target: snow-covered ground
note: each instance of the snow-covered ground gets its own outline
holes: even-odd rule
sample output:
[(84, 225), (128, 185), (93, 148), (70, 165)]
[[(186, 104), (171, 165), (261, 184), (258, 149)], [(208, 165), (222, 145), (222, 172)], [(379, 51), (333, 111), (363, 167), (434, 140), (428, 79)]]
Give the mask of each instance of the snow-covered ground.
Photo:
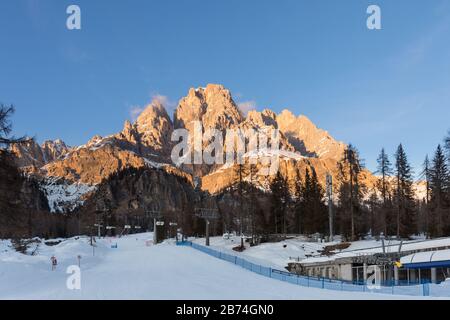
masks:
[[(336, 251), (330, 256), (322, 255), (321, 251), (327, 246), (338, 243), (325, 243), (309, 242), (304, 239), (299, 237), (275, 243), (266, 243), (253, 247), (246, 244), (246, 250), (240, 253), (232, 250), (232, 248), (240, 245), (240, 237), (233, 236), (228, 239), (221, 237), (211, 237), (210, 240), (211, 247), (220, 251), (240, 256), (254, 263), (272, 267), (284, 271), (290, 261), (300, 261), (304, 263), (329, 261), (337, 258), (350, 257), (383, 252), (381, 241), (373, 240), (364, 240), (352, 242), (348, 248)], [(414, 240), (402, 242), (401, 252), (426, 249), (430, 250), (434, 248), (450, 247), (450, 238), (442, 238), (431, 240)], [(397, 252), (400, 248), (400, 241), (393, 240), (385, 241), (386, 252)], [(205, 245), (205, 238), (189, 239), (200, 245)]]
[[(320, 255), (319, 251), (324, 249), (322, 248), (330, 243), (315, 243), (303, 241), (302, 239), (297, 238), (275, 243), (264, 243), (254, 247), (250, 247), (246, 243), (246, 250), (240, 253), (232, 250), (232, 248), (240, 245), (240, 238), (236, 236), (232, 236), (228, 239), (224, 239), (223, 237), (210, 237), (210, 243), (211, 247), (227, 253), (244, 257), (251, 262), (271, 267), (275, 269), (284, 270), (290, 260), (303, 259)], [(201, 245), (205, 245), (205, 239), (201, 238), (193, 239), (193, 242)]]
[[(115, 240), (104, 239), (98, 240), (94, 255), (87, 237), (67, 239), (54, 246), (48, 246), (41, 242), (33, 256), (20, 254), (12, 250), (10, 241), (0, 241), (0, 299), (179, 299), (183, 300), (188, 299), (261, 299), (265, 300), (276, 299), (410, 299), (414, 297), (402, 297), (398, 296), (344, 292), (302, 287), (261, 276), (224, 261), (215, 258), (188, 247), (178, 247), (170, 242), (155, 246), (146, 246), (146, 240), (151, 239), (152, 234), (139, 234)], [(70, 291), (65, 285), (69, 275), (65, 273), (68, 266), (77, 264), (77, 255), (81, 255), (81, 290)], [(54, 255), (59, 263), (55, 271), (51, 270), (50, 259)], [(273, 256), (277, 256), (277, 249), (271, 249)], [(111, 248), (111, 244), (118, 244), (118, 249)], [(255, 250), (255, 260), (259, 255)]]

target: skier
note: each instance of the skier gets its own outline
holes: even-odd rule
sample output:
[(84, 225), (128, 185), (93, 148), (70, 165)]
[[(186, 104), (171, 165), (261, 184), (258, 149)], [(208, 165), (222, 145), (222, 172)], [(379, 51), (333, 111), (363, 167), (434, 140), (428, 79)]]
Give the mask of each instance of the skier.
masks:
[(51, 258), (52, 266), (52, 270), (53, 272), (56, 268), (57, 264), (57, 260), (55, 256), (52, 256)]

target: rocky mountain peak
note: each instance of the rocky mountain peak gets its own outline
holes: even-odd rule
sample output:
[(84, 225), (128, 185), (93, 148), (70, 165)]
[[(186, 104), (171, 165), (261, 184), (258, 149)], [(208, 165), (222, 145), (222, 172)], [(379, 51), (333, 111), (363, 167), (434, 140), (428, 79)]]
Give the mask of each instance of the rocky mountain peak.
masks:
[(45, 141), (41, 146), (33, 139), (31, 139), (25, 143), (12, 145), (11, 148), (12, 153), (16, 155), (16, 162), (18, 166), (22, 168), (29, 167), (40, 168), (48, 163), (56, 160), (70, 152), (71, 148), (66, 145), (63, 141), (59, 139), (55, 140), (49, 140)]
[(277, 119), (275, 118), (277, 118), (276, 114), (272, 111), (268, 109), (266, 109), (261, 112), (256, 111), (254, 110), (249, 112), (247, 116), (246, 121), (257, 127), (271, 126), (275, 128), (278, 128)]
[(314, 157), (324, 159), (332, 159), (339, 160), (341, 157), (346, 145), (344, 143), (336, 141), (328, 132), (318, 128), (310, 119), (303, 115), (296, 117), (292, 112), (285, 110), (277, 116), (277, 121), (280, 131), (282, 131), (288, 139), (291, 144), (305, 156)]
[(99, 135), (96, 135), (93, 137), (88, 141), (87, 146), (90, 146), (98, 144), (102, 142), (103, 138), (103, 137)]
[(243, 117), (232, 97), (231, 93), (221, 85), (215, 84), (209, 84), (204, 88), (190, 89), (188, 96), (181, 99), (175, 114), (174, 120), (175, 128), (188, 128), (193, 121), (201, 121), (204, 128), (215, 128), (222, 130), (235, 127), (243, 121)]
[(296, 121), (297, 119), (297, 118), (290, 110), (286, 109), (285, 109), (277, 116), (277, 120), (286, 126)]
[(161, 101), (158, 99), (154, 99), (143, 111), (138, 117), (135, 124), (138, 129), (138, 131), (143, 132), (153, 125), (156, 125), (162, 121), (160, 120), (165, 120), (171, 123), (170, 117), (169, 117), (165, 108)]
[(173, 130), (173, 124), (165, 108), (159, 99), (154, 99), (138, 117), (134, 125), (126, 124), (124, 131), (128, 131), (130, 132), (134, 129), (137, 133), (139, 142), (145, 147), (150, 147), (156, 150), (161, 150), (166, 149), (171, 146), (171, 134)]

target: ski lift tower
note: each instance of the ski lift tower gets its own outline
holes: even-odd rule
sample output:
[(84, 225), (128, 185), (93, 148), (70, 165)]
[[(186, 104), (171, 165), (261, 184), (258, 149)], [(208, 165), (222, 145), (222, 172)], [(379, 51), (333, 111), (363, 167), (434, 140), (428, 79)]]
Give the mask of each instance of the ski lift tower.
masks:
[(102, 231), (101, 233), (101, 231), (104, 226), (103, 224), (106, 223), (108, 215), (111, 213), (111, 209), (110, 205), (104, 202), (102, 202), (96, 204), (95, 217), (94, 227), (97, 228), (97, 235), (100, 239)]
[(99, 223), (95, 223), (97, 224), (94, 224), (94, 227), (98, 228), (97, 229), (98, 238), (101, 238), (101, 230), (103, 227), (103, 225)]
[(328, 200), (329, 218), (329, 233), (330, 237), (329, 241), (332, 242), (334, 237), (333, 226), (333, 191), (332, 178), (331, 174), (327, 173), (326, 179), (327, 191)]
[(219, 218), (218, 209), (206, 208), (196, 208), (195, 211), (195, 215), (200, 218), (205, 220), (206, 224), (206, 233), (205, 231), (206, 237), (206, 241), (205, 245), (210, 247), (209, 228), (210, 220), (216, 220)]
[(154, 223), (153, 224), (153, 241), (155, 245), (158, 244), (158, 239), (157, 226), (164, 225), (164, 223), (163, 221), (159, 221), (161, 220), (163, 216), (161, 211), (159, 210), (147, 210), (146, 209), (145, 214), (151, 218), (153, 218)]

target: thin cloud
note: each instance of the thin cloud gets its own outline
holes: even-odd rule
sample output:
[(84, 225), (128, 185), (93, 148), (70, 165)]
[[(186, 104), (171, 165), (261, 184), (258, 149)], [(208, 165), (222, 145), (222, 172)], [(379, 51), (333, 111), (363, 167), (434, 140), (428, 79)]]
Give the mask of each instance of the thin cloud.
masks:
[(177, 106), (177, 103), (171, 100), (168, 96), (162, 95), (157, 93), (152, 95), (151, 98), (152, 101), (157, 101), (161, 103), (165, 108), (170, 118), (171, 117), (172, 119), (172, 116), (174, 113)]
[[(421, 63), (429, 57), (430, 53), (434, 52), (436, 45), (444, 40), (450, 29), (450, 15), (447, 14), (437, 17), (437, 20), (430, 30), (418, 37), (397, 56), (394, 59), (395, 64), (405, 69), (413, 67)], [(445, 3), (445, 7), (449, 6)]]
[(130, 117), (133, 122), (136, 121), (139, 116), (147, 107), (147, 106), (153, 102), (158, 102), (163, 105), (167, 112), (170, 117), (173, 113), (175, 109), (177, 104), (169, 99), (167, 96), (159, 94), (155, 94), (151, 95), (151, 100), (152, 101), (144, 106), (137, 105), (133, 105), (129, 107), (129, 113)]
[(130, 109), (129, 114), (130, 112), (130, 117), (133, 122), (137, 120), (138, 116), (144, 111), (145, 107), (135, 106), (131, 106)]
[(240, 111), (246, 116), (247, 116), (248, 112), (252, 111), (257, 109), (257, 105), (255, 101), (244, 101), (237, 104), (237, 105)]

